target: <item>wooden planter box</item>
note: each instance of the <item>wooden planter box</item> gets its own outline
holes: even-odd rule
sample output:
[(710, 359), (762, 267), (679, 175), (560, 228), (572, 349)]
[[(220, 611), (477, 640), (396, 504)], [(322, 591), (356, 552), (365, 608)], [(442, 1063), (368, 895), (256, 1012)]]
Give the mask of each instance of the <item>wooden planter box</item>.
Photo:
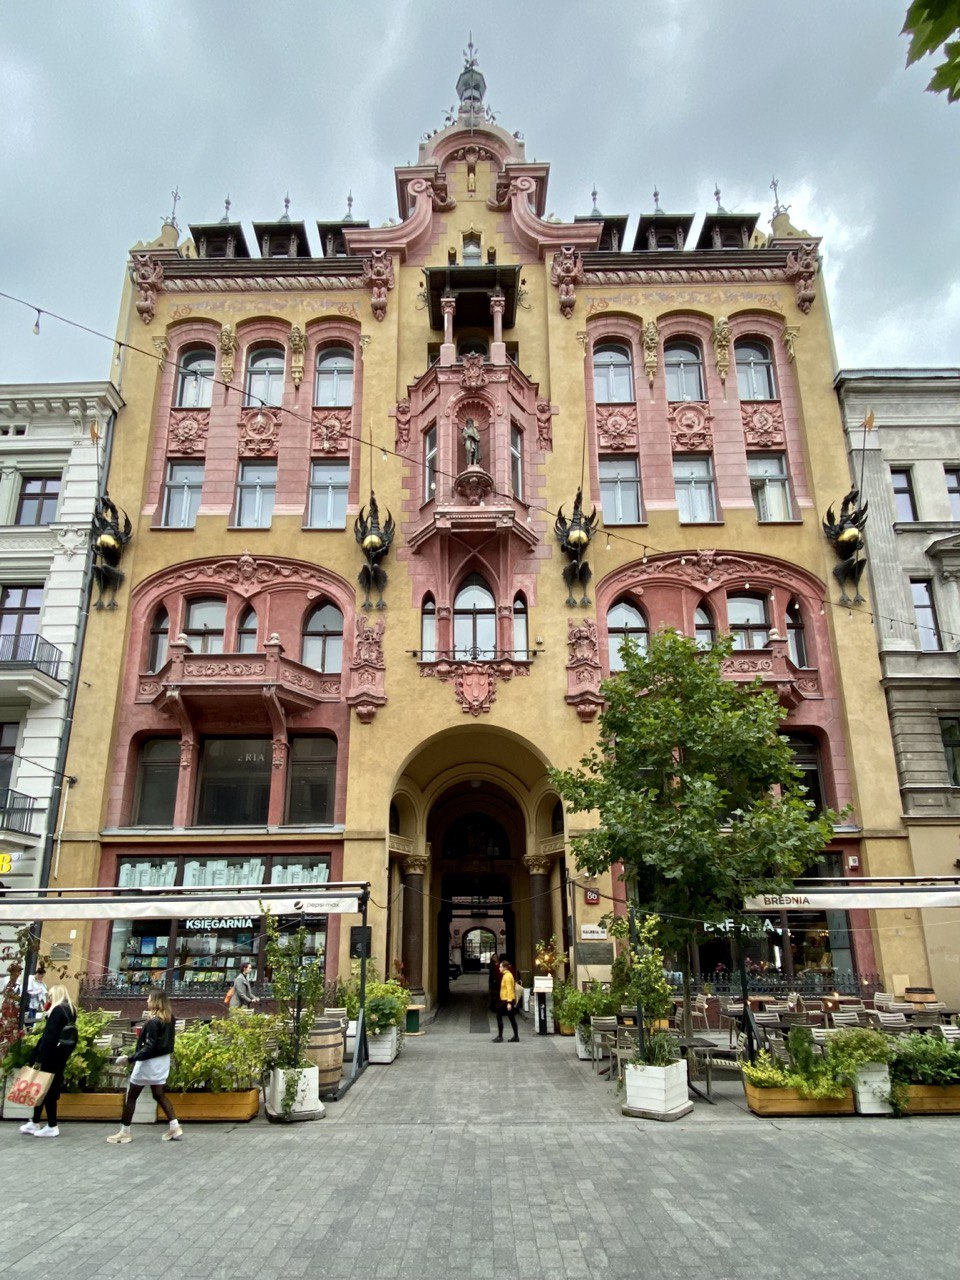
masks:
[[(218, 1093), (199, 1091), (171, 1092), (167, 1095), (171, 1102), (178, 1120), (191, 1123), (200, 1122), (247, 1122), (259, 1115), (260, 1099), (259, 1088), (240, 1091)], [(157, 1120), (165, 1119), (162, 1110), (157, 1106), (156, 1115)]]
[(908, 1085), (908, 1098), (905, 1109), (909, 1115), (960, 1114), (960, 1085)]
[(856, 1114), (852, 1089), (847, 1089), (843, 1099), (804, 1099), (797, 1090), (790, 1088), (760, 1088), (753, 1085), (744, 1077), (743, 1084), (749, 1108), (755, 1115), (763, 1116), (851, 1115)]
[(62, 1093), (57, 1103), (58, 1119), (120, 1122), (124, 1095), (119, 1092)]

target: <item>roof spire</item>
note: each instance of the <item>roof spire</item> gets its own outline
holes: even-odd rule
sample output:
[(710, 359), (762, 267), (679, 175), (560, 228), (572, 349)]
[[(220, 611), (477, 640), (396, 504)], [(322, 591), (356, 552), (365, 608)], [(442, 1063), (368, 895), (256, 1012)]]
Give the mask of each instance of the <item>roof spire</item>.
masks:
[(597, 205), (598, 192), (595, 183), (591, 195), (593, 203), (593, 207), (591, 211), (591, 217), (601, 217), (603, 216)]
[(659, 204), (660, 191), (655, 187), (653, 192), (654, 206), (654, 215), (664, 214)]
[(353, 201), (352, 190), (348, 191), (347, 204), (347, 211), (343, 217), (342, 221), (347, 222), (353, 222), (353, 217), (352, 213)]
[(715, 189), (714, 194), (717, 204), (717, 212), (721, 214), (728, 212), (723, 207), (721, 203), (721, 192), (718, 183), (715, 183)]
[(771, 181), (770, 188), (774, 194), (774, 200), (773, 217), (777, 217), (780, 214), (788, 212), (790, 207), (780, 203), (778, 190), (779, 184), (779, 180), (774, 176)]
[(224, 202), (224, 217), (220, 220), (221, 224), (230, 224), (230, 216), (231, 200), (228, 193)]
[(291, 201), (288, 191), (284, 198), (283, 205), (284, 203), (284, 213), (279, 221), (285, 222), (290, 222), (289, 213), (289, 209)]
[(181, 198), (178, 187), (171, 193), (173, 202), (171, 212), (169, 216), (163, 220), (163, 225), (170, 226), (179, 231), (179, 225), (176, 219), (176, 215), (177, 205)]
[(467, 48), (463, 51), (464, 67), (458, 78), (456, 88), (460, 103), (460, 115), (483, 114), (483, 98), (486, 87), (485, 79), (478, 66), (477, 50), (473, 43), (471, 30)]

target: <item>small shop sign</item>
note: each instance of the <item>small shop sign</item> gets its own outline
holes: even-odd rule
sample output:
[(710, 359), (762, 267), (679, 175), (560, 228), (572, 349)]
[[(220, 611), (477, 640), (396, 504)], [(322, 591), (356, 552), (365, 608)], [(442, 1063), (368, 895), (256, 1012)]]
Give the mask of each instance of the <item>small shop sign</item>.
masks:
[(584, 900), (586, 905), (600, 905), (600, 893), (599, 889), (593, 888), (586, 888), (584, 891)]
[(590, 924), (580, 924), (580, 937), (582, 941), (598, 941), (606, 940), (608, 936), (608, 932), (605, 926)]

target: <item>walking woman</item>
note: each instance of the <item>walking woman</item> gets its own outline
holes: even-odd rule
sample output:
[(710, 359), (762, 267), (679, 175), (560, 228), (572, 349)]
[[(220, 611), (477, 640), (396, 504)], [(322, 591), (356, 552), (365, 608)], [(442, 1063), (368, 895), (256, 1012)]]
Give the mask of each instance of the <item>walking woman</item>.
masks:
[[(32, 1053), (29, 1064), (53, 1075), (53, 1079), (43, 1101), (34, 1110), (32, 1119), (20, 1127), (20, 1132), (40, 1138), (58, 1138), (59, 1134), (57, 1104), (63, 1086), (66, 1064), (78, 1041), (76, 1022), (76, 1008), (64, 985), (53, 985), (49, 991), (49, 1006), (43, 1031)], [(41, 1128), (41, 1121), (45, 1110), (47, 1119), (47, 1124)]]
[(517, 1022), (514, 1010), (516, 1001), (516, 987), (512, 969), (504, 953), (500, 958), (499, 970), (500, 974), (500, 980), (499, 1003), (496, 1011), (498, 1034), (494, 1039), (494, 1043), (503, 1042), (503, 1017), (505, 1013), (514, 1032), (509, 1042), (517, 1042), (519, 1039)]
[(132, 1142), (131, 1125), (137, 1100), (145, 1085), (150, 1087), (153, 1097), (168, 1119), (168, 1129), (162, 1135), (162, 1141), (179, 1140), (184, 1136), (164, 1087), (170, 1071), (175, 1031), (172, 1009), (168, 997), (162, 992), (153, 992), (149, 995), (147, 1010), (149, 1015), (139, 1034), (135, 1051), (129, 1058), (133, 1068), (126, 1093), (119, 1132), (108, 1137), (107, 1143), (122, 1144)]

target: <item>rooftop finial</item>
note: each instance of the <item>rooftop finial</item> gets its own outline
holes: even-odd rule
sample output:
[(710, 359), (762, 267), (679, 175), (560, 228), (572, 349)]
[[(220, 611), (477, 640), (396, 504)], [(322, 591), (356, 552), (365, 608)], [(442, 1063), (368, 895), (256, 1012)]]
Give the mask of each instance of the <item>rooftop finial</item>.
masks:
[(714, 195), (717, 203), (717, 213), (726, 213), (727, 211), (723, 207), (721, 203), (721, 191), (717, 182), (715, 185)]
[(472, 29), (468, 34), (468, 44), (467, 49), (463, 51), (466, 69), (475, 69), (477, 66), (477, 55), (478, 51), (473, 44), (472, 37)]
[(471, 30), (467, 48), (463, 51), (464, 66), (457, 80), (457, 92), (460, 102), (460, 115), (483, 114), (483, 99), (486, 87), (485, 79), (478, 66), (477, 55), (478, 51), (473, 44)]
[(181, 199), (178, 187), (171, 193), (173, 202), (171, 213), (168, 217), (163, 220), (163, 224), (172, 227), (179, 231), (179, 225), (176, 219), (176, 215), (177, 205)]
[(348, 192), (347, 202), (347, 210), (341, 221), (348, 222), (353, 222), (353, 217), (352, 213), (353, 201), (352, 190)]
[(284, 213), (282, 216), (281, 221), (286, 222), (290, 222), (289, 213), (290, 201), (289, 191), (285, 196), (283, 203), (284, 205)]
[(780, 203), (778, 190), (779, 184), (778, 179), (774, 176), (771, 181), (770, 188), (774, 194), (774, 201), (773, 216), (776, 217), (780, 214), (784, 214), (788, 212), (790, 207)]
[(655, 187), (653, 192), (654, 206), (654, 215), (662, 214), (663, 212), (659, 204), (660, 195), (659, 190)]
[(591, 217), (602, 217), (602, 214), (597, 205), (598, 193), (595, 183), (591, 194), (593, 205), (591, 212)]
[(229, 194), (225, 197), (224, 206), (224, 215), (220, 223), (230, 223), (230, 216), (231, 200)]

